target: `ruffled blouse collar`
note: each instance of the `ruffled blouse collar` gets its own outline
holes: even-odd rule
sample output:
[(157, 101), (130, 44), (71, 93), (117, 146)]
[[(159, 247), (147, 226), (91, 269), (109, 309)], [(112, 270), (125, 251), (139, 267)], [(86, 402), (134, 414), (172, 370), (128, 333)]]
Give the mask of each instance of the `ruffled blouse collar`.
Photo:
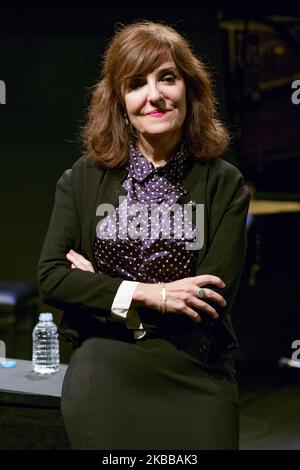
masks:
[(170, 157), (165, 165), (157, 167), (140, 152), (135, 144), (131, 143), (130, 146), (130, 157), (127, 169), (130, 177), (134, 177), (138, 182), (142, 182), (150, 175), (156, 173), (161, 176), (170, 177), (174, 183), (181, 180), (185, 173), (187, 162), (188, 153), (185, 144), (182, 144), (180, 149), (174, 156)]

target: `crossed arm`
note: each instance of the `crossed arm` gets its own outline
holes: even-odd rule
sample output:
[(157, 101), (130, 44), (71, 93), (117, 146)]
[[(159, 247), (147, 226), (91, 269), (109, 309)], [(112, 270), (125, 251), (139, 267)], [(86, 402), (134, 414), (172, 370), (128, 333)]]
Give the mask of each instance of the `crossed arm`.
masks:
[[(185, 278), (166, 284), (168, 294), (167, 311), (187, 316), (196, 322), (201, 320), (201, 312), (214, 318), (218, 317), (217, 306), (230, 307), (234, 298), (243, 263), (246, 247), (245, 224), (250, 195), (240, 177), (235, 182), (226, 198), (222, 192), (222, 184), (215, 193), (212, 208), (209, 247), (197, 270), (196, 276)], [(41, 297), (44, 302), (62, 309), (71, 305), (78, 305), (103, 311), (109, 316), (114, 299), (123, 279), (96, 272), (92, 264), (81, 250), (81, 236), (82, 230), (72, 184), (72, 175), (69, 169), (58, 182), (54, 207), (41, 255), (38, 270), (38, 275)], [(139, 283), (133, 294), (131, 307), (145, 306), (159, 311), (161, 285), (155, 284)], [(206, 297), (210, 302), (198, 298), (199, 287), (204, 288)]]

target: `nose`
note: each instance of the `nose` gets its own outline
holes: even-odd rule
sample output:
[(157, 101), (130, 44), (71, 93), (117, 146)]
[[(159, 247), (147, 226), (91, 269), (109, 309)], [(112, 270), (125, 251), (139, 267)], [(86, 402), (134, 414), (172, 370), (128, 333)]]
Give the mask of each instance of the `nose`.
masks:
[(157, 83), (156, 82), (152, 82), (148, 84), (148, 101), (150, 102), (154, 102), (163, 101), (164, 98), (162, 93)]

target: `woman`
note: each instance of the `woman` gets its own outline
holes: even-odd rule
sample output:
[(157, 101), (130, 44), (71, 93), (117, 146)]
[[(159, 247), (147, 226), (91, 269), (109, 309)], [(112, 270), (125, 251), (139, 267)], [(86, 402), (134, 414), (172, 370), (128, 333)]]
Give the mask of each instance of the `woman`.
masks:
[(72, 341), (75, 349), (63, 384), (62, 411), (72, 449), (236, 449), (238, 445), (238, 399), (233, 356), (237, 343), (230, 316), (244, 261), (246, 246), (245, 223), (249, 200), (248, 192), (240, 172), (233, 166), (218, 158), (228, 144), (228, 135), (216, 115), (209, 75), (201, 61), (194, 55), (186, 40), (172, 28), (161, 24), (143, 21), (123, 27), (115, 34), (105, 54), (102, 77), (94, 89), (86, 125), (83, 131), (86, 153), (59, 179), (54, 208), (38, 267), (40, 293), (44, 302), (64, 310), (60, 333)]

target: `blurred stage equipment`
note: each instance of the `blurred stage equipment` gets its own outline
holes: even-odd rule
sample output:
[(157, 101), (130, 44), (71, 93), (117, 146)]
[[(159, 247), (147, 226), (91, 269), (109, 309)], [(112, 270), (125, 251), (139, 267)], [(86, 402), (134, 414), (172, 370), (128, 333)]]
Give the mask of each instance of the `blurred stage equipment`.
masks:
[(30, 337), (31, 336), (31, 332), (36, 320), (37, 310), (39, 300), (37, 287), (22, 281), (14, 281), (6, 282), (0, 282), (0, 339), (4, 340), (7, 344), (6, 353), (11, 357), (16, 357), (15, 353), (17, 349), (16, 339), (18, 334), (23, 334)]
[[(278, 214), (300, 212), (300, 202), (298, 201), (265, 200), (261, 200), (251, 199), (247, 219), (247, 229), (249, 230), (254, 222), (256, 216), (264, 216)], [(251, 287), (255, 287), (257, 280), (257, 276), (261, 268), (261, 247), (262, 243), (261, 238), (261, 230), (259, 220), (256, 224), (255, 239), (255, 244), (254, 259), (249, 270), (248, 285)]]
[(251, 199), (247, 223), (248, 233), (248, 248), (244, 280), (242, 284), (238, 315), (234, 318), (236, 330), (240, 339), (244, 364), (273, 365), (277, 368), (278, 362), (283, 367), (297, 367), (289, 359), (290, 345), (299, 331), (298, 297), (298, 276), (299, 256), (297, 226), (300, 220), (300, 188), (299, 183), (300, 161), (300, 105), (292, 101), (294, 82), (300, 80), (300, 18), (276, 16), (266, 17), (255, 15), (245, 18), (227, 18), (223, 17), (219, 22), (223, 38), (224, 80), (227, 113), (233, 136), (239, 166), (250, 189)]
[(36, 287), (24, 282), (0, 282), (0, 331), (4, 330), (11, 325), (16, 326), (21, 317), (23, 317), (27, 314), (31, 316), (34, 324), (35, 320), (34, 314), (36, 313), (36, 302), (38, 293)]
[(278, 362), (278, 363), (280, 367), (295, 368), (299, 368), (300, 370), (300, 361), (295, 361), (289, 358), (283, 357), (281, 357)]
[(294, 17), (272, 17), (253, 20), (246, 19), (226, 20), (221, 20), (219, 24), (224, 37), (225, 55), (225, 84), (228, 102), (227, 106), (230, 119), (234, 126), (238, 155), (243, 171), (252, 176), (259, 172), (262, 165), (273, 162), (296, 158), (300, 160), (300, 105), (293, 104), (292, 99), (293, 92), (292, 83), (300, 78), (300, 18)]
[(261, 215), (276, 214), (283, 213), (300, 212), (300, 202), (296, 201), (287, 201), (265, 200), (250, 200), (249, 214), (256, 215)]

